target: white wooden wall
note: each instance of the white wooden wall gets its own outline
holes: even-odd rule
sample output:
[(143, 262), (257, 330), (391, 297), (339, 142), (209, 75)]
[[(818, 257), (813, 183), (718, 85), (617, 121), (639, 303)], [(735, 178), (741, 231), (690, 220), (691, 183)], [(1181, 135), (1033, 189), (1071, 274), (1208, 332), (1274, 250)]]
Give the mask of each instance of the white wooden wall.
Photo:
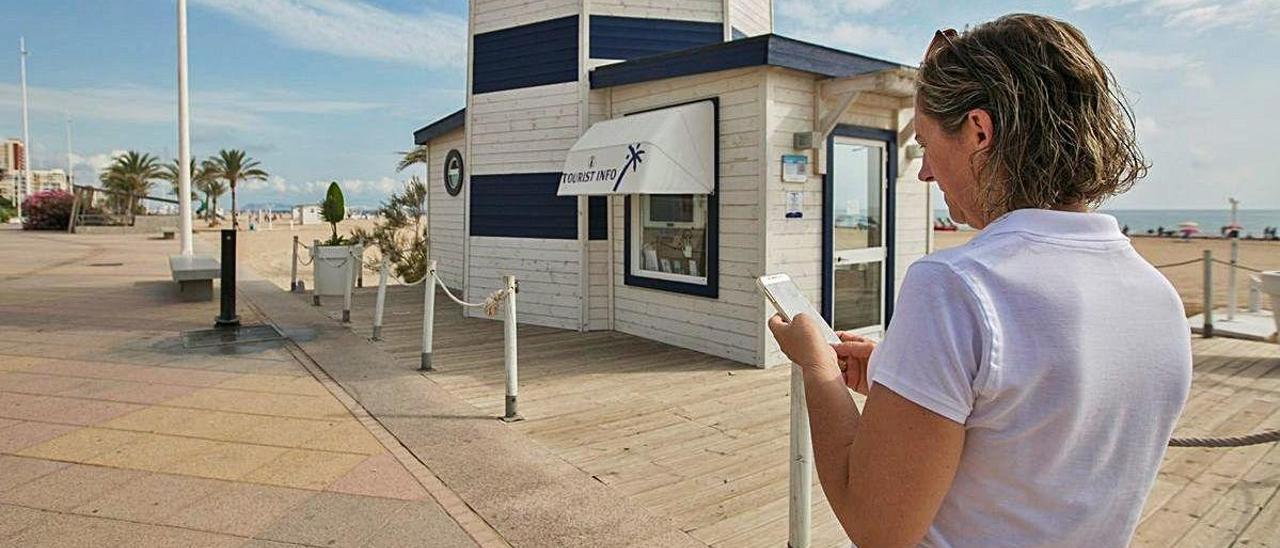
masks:
[(560, 172), (566, 155), (579, 135), (579, 82), (568, 82), (486, 93), (472, 96), (470, 117), (471, 129), (471, 174), (476, 175), (518, 173)]
[(730, 24), (732, 28), (736, 28), (748, 36), (753, 36), (771, 33), (773, 28), (772, 21), (772, 0), (730, 0), (729, 13)]
[[(609, 253), (609, 241), (605, 240), (590, 241), (588, 251), (589, 257), (588, 330), (609, 330), (608, 320), (609, 316), (609, 285), (610, 281), (608, 273)], [(588, 95), (588, 127), (592, 124), (609, 118), (609, 100), (610, 90), (591, 90)]]
[(590, 0), (590, 14), (601, 15), (698, 21), (723, 21), (723, 0)]
[(763, 307), (755, 288), (755, 277), (762, 273), (760, 245), (761, 226), (758, 220), (762, 168), (760, 163), (763, 68), (747, 68), (630, 85), (612, 88), (610, 111), (614, 118), (632, 112), (719, 96), (720, 161), (719, 298), (714, 299), (628, 286), (624, 282), (624, 200), (617, 198), (613, 207), (614, 285), (615, 296), (614, 325), (616, 330), (751, 364), (759, 364), (758, 350)]
[[(770, 107), (767, 129), (767, 169), (764, 208), (767, 218), (767, 236), (764, 253), (768, 273), (789, 273), (806, 296), (817, 304), (821, 298), (822, 224), (823, 178), (815, 172), (813, 151), (798, 151), (792, 147), (794, 132), (812, 131), (817, 78), (810, 74), (778, 68), (768, 70), (767, 94)], [(907, 266), (924, 254), (926, 237), (931, 227), (926, 204), (927, 188), (915, 178), (919, 170), (919, 161), (907, 163), (899, 142), (896, 216), (894, 288), (899, 287)], [(839, 122), (873, 128), (898, 130), (910, 118), (910, 111), (898, 112), (896, 99), (863, 93)], [(809, 157), (810, 175), (805, 183), (781, 183), (781, 158), (782, 154), (804, 154)], [(783, 365), (787, 361), (763, 327), (760, 333), (765, 366)], [(785, 219), (786, 194), (789, 190), (803, 192), (803, 218)], [(761, 321), (773, 312), (762, 307)]]
[(511, 27), (578, 14), (581, 6), (581, 0), (471, 0), (471, 10), (473, 18), (473, 33), (479, 34)]
[[(578, 240), (486, 237), (472, 236), (470, 249), (469, 301), (478, 302), (502, 287), (501, 276), (508, 274), (515, 275), (519, 285), (517, 312), (519, 323), (539, 325), (577, 330), (579, 321), (579, 264), (581, 256)], [(469, 309), (469, 316), (486, 317), (480, 309)]]
[(428, 232), (430, 240), (429, 252), (431, 259), (438, 261), (438, 272), (441, 278), (450, 288), (457, 289), (463, 287), (464, 195), (450, 196), (445, 188), (443, 174), (444, 159), (450, 150), (457, 149), (464, 154), (464, 130), (460, 128), (439, 136), (428, 142), (429, 157), (427, 181), (428, 187)]

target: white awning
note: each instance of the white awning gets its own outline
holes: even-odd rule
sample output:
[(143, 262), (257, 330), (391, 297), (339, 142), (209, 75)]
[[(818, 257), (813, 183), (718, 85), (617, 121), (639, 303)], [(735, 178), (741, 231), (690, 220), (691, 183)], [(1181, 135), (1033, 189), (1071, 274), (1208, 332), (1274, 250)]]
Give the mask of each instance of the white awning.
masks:
[(710, 194), (714, 187), (715, 125), (713, 104), (708, 100), (695, 103), (632, 115), (593, 124), (578, 140), (570, 150), (565, 162), (557, 195), (660, 194)]

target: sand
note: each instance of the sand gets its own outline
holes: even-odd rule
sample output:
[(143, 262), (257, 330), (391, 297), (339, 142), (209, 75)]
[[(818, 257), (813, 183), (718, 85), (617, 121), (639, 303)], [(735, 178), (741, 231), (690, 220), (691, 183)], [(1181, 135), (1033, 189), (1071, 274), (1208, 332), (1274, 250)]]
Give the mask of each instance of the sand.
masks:
[[(1162, 238), (1142, 236), (1131, 238), (1135, 249), (1152, 264), (1161, 265), (1201, 258), (1204, 249), (1211, 250), (1214, 258), (1228, 261), (1230, 257), (1230, 241), (1221, 239), (1194, 239), (1186, 241), (1173, 238)], [(1197, 262), (1190, 265), (1160, 269), (1180, 294), (1188, 316), (1200, 313), (1203, 307), (1204, 284), (1203, 279), (1203, 263)], [(1280, 270), (1280, 241), (1239, 240), (1239, 265), (1264, 270)], [(1214, 301), (1216, 307), (1225, 307), (1227, 302), (1229, 267), (1216, 264), (1213, 269)], [(935, 232), (935, 245), (937, 249), (944, 249), (961, 245), (973, 237), (977, 231)], [(1237, 304), (1242, 307), (1247, 305), (1249, 281), (1248, 272), (1240, 271), (1237, 278)], [(1265, 294), (1262, 299), (1262, 309), (1272, 309)]]
[[(247, 230), (247, 222), (241, 222), (241, 230), (237, 236), (237, 252), (239, 261), (264, 278), (284, 289), (289, 288), (292, 237), (296, 235), (303, 244), (310, 246), (315, 239), (325, 240), (331, 236), (331, 230), (328, 224), (295, 225), (291, 231), (288, 219), (275, 222), (272, 229)], [(361, 227), (372, 229), (375, 220), (356, 219), (339, 222), (338, 229), (339, 235), (349, 235), (354, 228)], [(219, 233), (216, 229), (200, 228), (196, 236), (217, 250)], [(312, 266), (299, 264), (298, 275), (308, 289), (313, 287)], [(365, 286), (377, 285), (377, 272), (364, 269)], [(366, 259), (376, 259), (378, 255), (376, 248), (365, 252)], [(304, 261), (309, 260), (306, 249), (299, 247), (299, 258)]]

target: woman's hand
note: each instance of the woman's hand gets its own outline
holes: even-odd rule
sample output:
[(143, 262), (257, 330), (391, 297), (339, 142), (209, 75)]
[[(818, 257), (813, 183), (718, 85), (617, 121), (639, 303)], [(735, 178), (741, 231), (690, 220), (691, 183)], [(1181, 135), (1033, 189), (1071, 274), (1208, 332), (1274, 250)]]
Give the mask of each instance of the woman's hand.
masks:
[(869, 390), (867, 374), (869, 359), (875, 347), (875, 343), (863, 337), (847, 332), (836, 332), (842, 342), (832, 346), (836, 353), (841, 370), (845, 372), (845, 383), (849, 388), (862, 395), (869, 395)]
[(825, 339), (816, 321), (803, 314), (795, 316), (791, 322), (784, 321), (780, 315), (775, 314), (769, 321), (769, 327), (778, 342), (781, 349), (791, 361), (805, 369), (819, 370), (825, 368), (838, 368), (838, 359), (835, 350)]

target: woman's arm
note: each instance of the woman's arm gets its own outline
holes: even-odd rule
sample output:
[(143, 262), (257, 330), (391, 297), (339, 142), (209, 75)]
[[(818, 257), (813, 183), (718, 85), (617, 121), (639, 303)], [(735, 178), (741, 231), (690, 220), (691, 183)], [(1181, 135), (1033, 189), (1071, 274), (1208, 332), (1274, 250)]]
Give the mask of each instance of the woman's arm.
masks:
[(811, 427), (815, 464), (824, 493), (849, 537), (861, 547), (914, 545), (924, 536), (952, 482), (964, 442), (963, 426), (923, 408), (879, 384), (871, 388), (864, 415), (860, 415), (838, 367), (835, 351), (826, 344), (813, 321), (802, 315), (789, 324), (775, 316), (769, 323), (784, 353), (802, 368)]

